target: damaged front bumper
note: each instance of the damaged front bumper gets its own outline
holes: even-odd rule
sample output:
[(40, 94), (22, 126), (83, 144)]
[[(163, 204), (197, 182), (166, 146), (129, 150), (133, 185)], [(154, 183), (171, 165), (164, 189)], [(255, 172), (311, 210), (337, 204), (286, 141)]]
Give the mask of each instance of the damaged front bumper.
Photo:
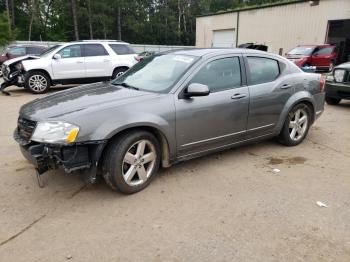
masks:
[(14, 133), (14, 139), (19, 143), (21, 152), (26, 159), (33, 164), (36, 169), (39, 176), (49, 170), (56, 169), (60, 167), (67, 173), (70, 173), (76, 171), (83, 171), (85, 181), (91, 183), (95, 182), (99, 165), (99, 161), (103, 150), (107, 142), (106, 140), (92, 141), (76, 143), (72, 145), (59, 145), (39, 143), (23, 139), (20, 135), (17, 128)]

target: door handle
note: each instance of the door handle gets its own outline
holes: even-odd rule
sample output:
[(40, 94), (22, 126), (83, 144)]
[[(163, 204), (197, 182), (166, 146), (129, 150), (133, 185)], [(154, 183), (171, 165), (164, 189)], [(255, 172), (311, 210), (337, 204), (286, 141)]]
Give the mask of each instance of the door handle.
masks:
[(287, 89), (292, 87), (292, 85), (286, 84), (283, 85), (279, 88), (283, 89)]
[(241, 94), (237, 93), (239, 94), (233, 94), (235, 95), (231, 96), (231, 99), (235, 99), (235, 100), (244, 98), (245, 96), (246, 98), (246, 94)]
[(83, 61), (78, 61), (75, 63), (83, 63)]
[(110, 62), (112, 60), (106, 59), (104, 59), (103, 62)]

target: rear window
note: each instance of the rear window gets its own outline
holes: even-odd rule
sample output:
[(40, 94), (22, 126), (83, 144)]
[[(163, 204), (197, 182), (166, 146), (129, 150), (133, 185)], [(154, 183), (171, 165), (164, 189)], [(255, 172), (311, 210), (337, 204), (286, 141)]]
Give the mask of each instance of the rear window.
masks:
[(105, 49), (101, 44), (85, 44), (84, 46), (85, 56), (104, 56), (108, 55), (107, 51)]
[(247, 58), (248, 62), (248, 68), (250, 76), (250, 85), (254, 85), (264, 83), (271, 82), (275, 80), (279, 75), (280, 73), (279, 64), (277, 60), (267, 58), (259, 57), (249, 57)]
[(11, 55), (17, 56), (21, 56), (26, 54), (26, 48), (24, 47), (10, 47), (9, 51), (7, 52)]
[(118, 55), (135, 54), (135, 52), (129, 45), (117, 44), (109, 44), (109, 45), (116, 54)]
[(27, 54), (40, 55), (45, 49), (46, 48), (36, 47), (27, 47)]

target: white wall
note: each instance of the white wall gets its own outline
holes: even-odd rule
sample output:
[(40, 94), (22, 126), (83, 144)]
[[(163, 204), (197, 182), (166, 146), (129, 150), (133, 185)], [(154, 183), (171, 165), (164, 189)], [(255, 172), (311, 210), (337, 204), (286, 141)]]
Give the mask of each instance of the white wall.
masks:
[[(300, 44), (321, 44), (325, 42), (328, 20), (346, 19), (350, 19), (350, 0), (320, 0), (319, 5), (315, 6), (310, 6), (309, 1), (305, 2), (243, 11), (239, 11), (238, 44), (250, 42), (269, 45), (269, 52), (278, 53), (279, 48), (283, 48), (283, 53)], [(197, 28), (196, 31), (196, 47), (211, 47), (212, 41), (213, 30), (220, 29), (224, 29), (237, 28), (237, 12), (202, 17), (198, 17), (196, 21)]]

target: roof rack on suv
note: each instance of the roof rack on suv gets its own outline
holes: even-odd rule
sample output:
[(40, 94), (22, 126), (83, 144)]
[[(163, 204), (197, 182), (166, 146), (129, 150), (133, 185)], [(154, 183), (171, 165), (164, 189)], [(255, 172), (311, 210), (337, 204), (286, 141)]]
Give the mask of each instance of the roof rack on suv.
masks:
[(101, 39), (103, 40), (99, 39), (93, 39), (89, 40), (85, 40), (75, 41), (78, 42), (123, 42), (124, 44), (124, 41), (118, 40), (111, 40)]

